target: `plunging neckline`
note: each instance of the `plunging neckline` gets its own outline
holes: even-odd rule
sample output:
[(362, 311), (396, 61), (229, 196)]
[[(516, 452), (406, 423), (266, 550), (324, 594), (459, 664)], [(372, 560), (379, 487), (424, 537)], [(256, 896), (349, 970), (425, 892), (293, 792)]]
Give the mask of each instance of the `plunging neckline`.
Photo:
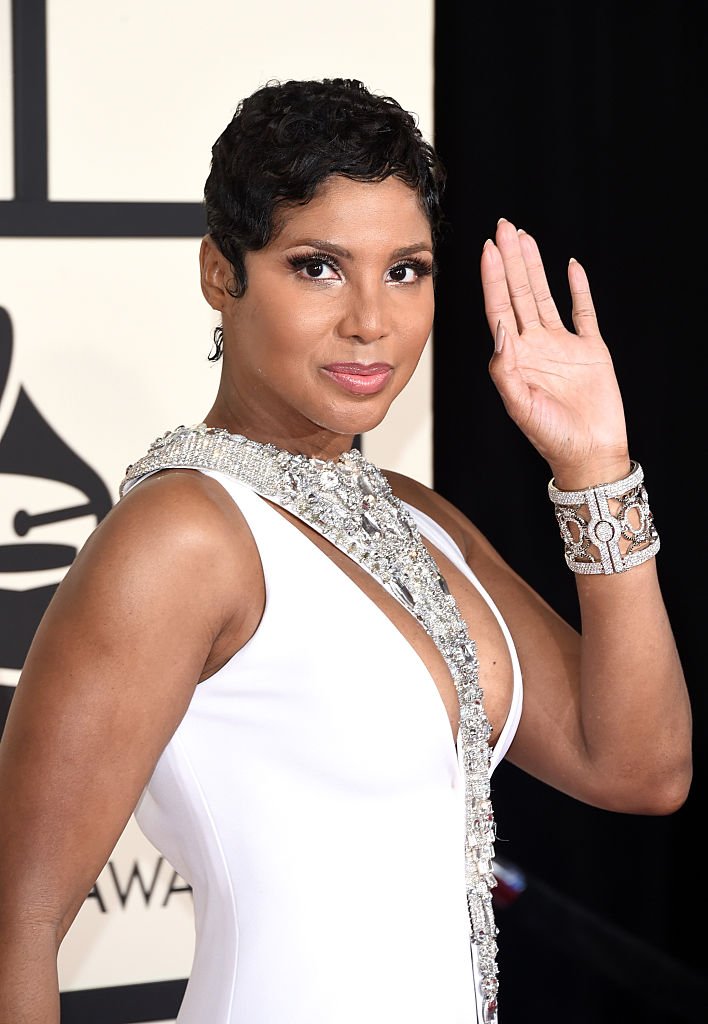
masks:
[[(280, 520), (287, 524), (319, 553), (365, 599), (386, 622), (397, 639), (413, 656), (434, 689), (434, 702), (442, 713), (446, 734), (452, 744), (453, 753), (459, 763), (460, 753), (458, 744), (461, 721), (459, 696), (455, 689), (458, 712), (458, 727), (454, 733), (446, 704), (433, 674), (419, 652), (383, 608), (326, 551), (316, 543), (310, 533), (320, 536), (324, 543), (334, 548), (371, 578), (384, 592), (389, 593), (381, 582), (339, 547), (293, 513), (226, 471), (214, 468), (180, 464), (148, 470), (140, 479), (166, 468), (195, 470), (217, 478), (223, 477), (258, 499)], [(399, 499), (414, 521), (421, 538), (430, 544), (436, 555), (442, 555), (468, 580), (493, 614), (505, 640), (512, 665), (512, 690), (510, 702), (494, 743), (488, 744), (490, 752), (490, 773), (505, 754), (519, 721), (522, 701), (522, 684), (520, 667), (514, 643), (508, 628), (495, 604), (466, 562), (459, 547), (441, 526), (426, 513), (403, 499)], [(252, 636), (226, 660), (222, 668), (252, 643), (258, 631), (258, 624)], [(439, 534), (451, 550), (446, 553), (428, 533)], [(454, 687), (454, 680), (446, 660), (439, 651), (444, 668)], [(421, 528), (417, 516), (433, 528), (427, 532)], [(298, 527), (294, 520), (302, 522), (308, 532)], [(418, 621), (409, 609), (404, 607), (414, 622)], [(436, 557), (429, 551), (430, 556), (440, 571)], [(266, 586), (266, 604), (268, 599)]]
[[(453, 733), (452, 724), (442, 695), (433, 675), (420, 654), (381, 606), (338, 563), (303, 530), (279, 509), (278, 505), (249, 488), (244, 484), (240, 484), (254, 494), (281, 521), (291, 528), (305, 543), (310, 545), (315, 551), (348, 586), (353, 587), (363, 600), (367, 601), (377, 618), (383, 619), (396, 639), (415, 660), (418, 668), (422, 670), (433, 688), (435, 701), (442, 716), (446, 734), (451, 744), (454, 757), (458, 755), (457, 740), (459, 733), (459, 700), (455, 692), (455, 698), (458, 702), (458, 729)], [(450, 682), (454, 689), (454, 681), (445, 660), (440, 656), (442, 667), (448, 674)], [(383, 593), (388, 593), (379, 581), (371, 577), (375, 586), (379, 587)], [(342, 551), (343, 556), (354, 565), (358, 564)], [(412, 614), (404, 609), (414, 622), (418, 622)], [(332, 545), (326, 538), (322, 538), (324, 543)], [(266, 588), (266, 604), (269, 599)]]
[(497, 980), (494, 910), (492, 901), (495, 824), (490, 795), (490, 769), (496, 745), (490, 745), (492, 730), (484, 709), (484, 694), (479, 683), (476, 645), (414, 517), (396, 497), (382, 472), (353, 450), (323, 469), (312, 460), (236, 435), (200, 426), (169, 431), (150, 446), (146, 455), (128, 467), (120, 488), (121, 497), (137, 482), (159, 469), (193, 468), (228, 477), (276, 510), (284, 507), (365, 570), (420, 622), (447, 664), (457, 695), (460, 722), (455, 736), (441, 689), (422, 657), (394, 621), (343, 567), (299, 528), (295, 527), (370, 603), (378, 613), (409, 650), (435, 690), (435, 700), (457, 771), (464, 778), (465, 881), (471, 940), (479, 952), (480, 991), (484, 993), (484, 1005), (495, 1018)]
[[(407, 610), (435, 645), (449, 673), (456, 694), (457, 730), (448, 710), (448, 692), (438, 681), (438, 671), (425, 663), (414, 636), (410, 640), (392, 616), (380, 606), (346, 570), (343, 563), (337, 566), (375, 605), (421, 660), (442, 704), (456, 751), (459, 746), (460, 730), (464, 732), (470, 770), (479, 774), (482, 758), (489, 763), (493, 749), (489, 742), (493, 731), (484, 710), (483, 691), (479, 684), (477, 650), (455, 599), (404, 502), (395, 495), (385, 474), (355, 449), (343, 453), (335, 460), (323, 460), (298, 454), (202, 423), (189, 428), (181, 426), (156, 439), (142, 458), (128, 467), (119, 489), (122, 496), (139, 478), (163, 468), (200, 468), (223, 473), (243, 485), (279, 511), (299, 522), (296, 528), (307, 537), (311, 529), (357, 565)], [(318, 549), (333, 563), (326, 544)], [(479, 841), (488, 844), (489, 837), (480, 833)]]
[[(446, 557), (469, 581), (493, 614), (505, 641), (511, 662), (512, 674), (512, 690), (510, 702), (494, 743), (490, 744), (491, 754), (490, 773), (504, 756), (518, 724), (523, 696), (521, 670), (512, 636), (507, 625), (493, 600), (475, 574), (467, 565), (460, 549), (438, 523), (426, 513), (408, 502), (402, 501), (415, 518), (420, 516), (425, 522), (429, 523), (448, 540), (453, 551), (446, 553), (422, 530), (416, 518), (416, 524), (421, 534), (431, 545), (436, 553)], [(387, 614), (366, 591), (303, 530), (279, 510), (280, 506), (259, 494), (246, 484), (238, 484), (259, 499), (271, 512), (288, 525), (307, 543), (311, 545), (341, 576), (345, 578), (388, 624), (399, 642), (411, 653), (424, 672), (434, 690), (434, 701), (442, 712), (447, 734), (452, 742), (452, 751), (459, 764), (459, 722), (456, 736), (453, 730), (446, 706), (434, 677), (420, 654)], [(444, 669), (450, 673), (446, 661), (442, 659)], [(455, 565), (456, 557), (465, 567)], [(376, 580), (373, 581), (385, 592), (385, 588)]]

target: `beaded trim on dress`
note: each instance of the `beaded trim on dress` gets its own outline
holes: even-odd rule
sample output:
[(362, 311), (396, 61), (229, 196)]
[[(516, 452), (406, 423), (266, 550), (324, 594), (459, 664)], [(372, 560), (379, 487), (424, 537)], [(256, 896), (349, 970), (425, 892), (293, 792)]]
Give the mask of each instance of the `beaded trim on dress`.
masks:
[(355, 448), (328, 462), (296, 454), (200, 423), (192, 427), (181, 426), (154, 440), (146, 455), (128, 467), (118, 493), (122, 498), (130, 482), (148, 473), (169, 468), (207, 468), (224, 472), (299, 517), (377, 579), (427, 630), (449, 667), (458, 695), (460, 714), (458, 743), (464, 768), (465, 794), (465, 880), (472, 941), (476, 947), (483, 1004), (481, 1021), (492, 1024), (497, 1021), (497, 933), (490, 890), (497, 884), (493, 872), (495, 825), (490, 797), (491, 728), (483, 706), (483, 693), (479, 683), (476, 647), (443, 576), (422, 540), (411, 514), (393, 493), (386, 477)]

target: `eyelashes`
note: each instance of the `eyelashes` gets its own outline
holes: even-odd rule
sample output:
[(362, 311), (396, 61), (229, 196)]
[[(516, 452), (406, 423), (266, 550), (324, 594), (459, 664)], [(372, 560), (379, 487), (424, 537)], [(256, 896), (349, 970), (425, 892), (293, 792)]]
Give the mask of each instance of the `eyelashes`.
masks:
[(433, 263), (420, 257), (413, 257), (402, 261), (394, 265), (390, 268), (389, 272), (403, 268), (412, 268), (416, 273), (418, 277), (430, 276), (433, 272)]
[[(340, 274), (342, 269), (334, 256), (330, 253), (319, 251), (300, 254), (292, 254), (287, 257), (288, 263), (296, 270), (324, 266)], [(420, 257), (412, 257), (400, 261), (389, 268), (388, 273), (400, 270), (411, 269), (415, 272), (417, 279), (434, 274), (434, 266), (432, 262)], [(322, 278), (318, 273), (309, 277), (310, 280), (331, 280), (331, 278)], [(396, 283), (414, 283), (400, 281)]]
[(297, 254), (287, 255), (288, 262), (293, 268), (297, 270), (320, 265), (324, 265), (335, 271), (339, 272), (340, 268), (335, 259), (329, 254), (318, 252), (310, 252), (306, 254)]

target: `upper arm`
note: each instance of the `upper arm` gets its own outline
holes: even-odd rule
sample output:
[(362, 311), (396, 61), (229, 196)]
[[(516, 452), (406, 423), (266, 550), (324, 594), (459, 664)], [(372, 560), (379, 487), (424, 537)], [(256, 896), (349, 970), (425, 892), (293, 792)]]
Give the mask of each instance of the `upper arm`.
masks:
[(12, 878), (12, 888), (0, 898), (8, 913), (23, 904), (52, 919), (58, 931), (64, 931), (100, 872), (125, 825), (163, 749), (185, 713), (216, 636), (235, 611), (231, 595), (237, 592), (238, 559), (229, 555), (226, 515), (200, 484), (166, 478), (142, 483), (116, 506), (91, 535), (58, 588), (35, 634), (11, 706), (0, 748), (0, 880)]
[[(580, 799), (590, 799), (583, 755), (584, 746), (580, 709), (580, 637), (577, 631), (550, 606), (547, 601), (516, 573), (464, 513), (438, 493), (411, 479), (394, 473), (387, 473), (396, 494), (434, 519), (447, 531), (463, 553), (465, 560), (493, 601), (508, 627), (519, 659), (524, 691), (522, 716), (507, 755), (508, 760), (537, 778)], [(481, 683), (484, 690), (484, 665), (481, 665)]]
[(544, 782), (572, 796), (592, 802), (592, 793), (587, 787), (588, 775), (584, 758), (585, 747), (581, 719), (580, 688), (580, 634), (548, 604), (548, 602), (512, 569), (479, 531), (470, 524), (467, 533), (467, 559), (468, 563), (497, 606), (510, 632), (519, 662), (523, 684), (523, 711), (515, 734), (506, 756), (507, 760)]

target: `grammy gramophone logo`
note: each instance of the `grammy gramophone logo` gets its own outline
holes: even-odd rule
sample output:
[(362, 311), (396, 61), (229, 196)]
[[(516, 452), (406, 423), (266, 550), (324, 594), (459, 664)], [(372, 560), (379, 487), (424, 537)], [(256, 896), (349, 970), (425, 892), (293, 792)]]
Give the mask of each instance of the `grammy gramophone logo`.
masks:
[[(99, 475), (61, 437), (57, 431), (43, 416), (21, 384), (11, 388), (11, 367), (13, 344), (12, 321), (7, 311), (0, 306), (0, 667), (20, 671), (37, 627), (61, 579), (74, 559), (83, 540), (110, 509), (113, 500)], [(0, 730), (4, 723), (13, 688), (4, 685), (1, 689)]]

